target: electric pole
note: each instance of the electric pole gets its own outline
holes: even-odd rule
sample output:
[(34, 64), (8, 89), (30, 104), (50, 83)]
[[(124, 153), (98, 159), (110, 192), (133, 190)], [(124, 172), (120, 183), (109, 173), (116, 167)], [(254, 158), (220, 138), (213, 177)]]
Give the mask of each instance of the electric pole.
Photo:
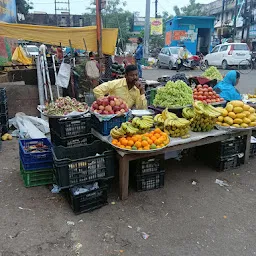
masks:
[[(68, 15), (68, 19), (66, 23), (69, 28), (71, 23), (70, 17), (71, 19), (70, 12), (70, 0), (60, 1), (56, 0), (54, 1), (55, 5), (55, 13), (56, 23), (57, 27), (59, 25), (58, 22), (58, 13), (56, 12), (61, 11), (63, 11), (67, 13)], [(64, 5), (68, 7), (63, 7)], [(61, 24), (60, 24), (61, 26), (63, 25)]]
[(150, 0), (146, 0), (146, 9), (145, 22), (144, 39), (144, 57), (147, 58), (149, 57), (149, 42), (150, 26)]
[(158, 18), (158, 0), (155, 0), (155, 18)]
[(242, 31), (241, 40), (245, 39), (244, 38), (244, 31), (247, 24), (246, 18), (247, 6), (247, 0), (245, 0), (245, 3), (243, 17), (243, 24)]
[(97, 48), (99, 59), (100, 71), (102, 66), (102, 64), (101, 66), (102, 58), (102, 30), (101, 13), (101, 5), (102, 1), (100, 0), (96, 0), (96, 18), (97, 34)]

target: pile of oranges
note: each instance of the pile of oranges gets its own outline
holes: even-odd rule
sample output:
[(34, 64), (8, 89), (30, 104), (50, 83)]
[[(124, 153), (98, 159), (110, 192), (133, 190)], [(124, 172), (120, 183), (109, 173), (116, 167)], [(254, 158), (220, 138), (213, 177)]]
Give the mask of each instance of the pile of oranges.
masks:
[(138, 135), (134, 135), (130, 137), (123, 137), (119, 139), (114, 139), (112, 140), (112, 144), (116, 146), (124, 149), (133, 150), (148, 150), (159, 149), (164, 147), (169, 144), (169, 136), (164, 132), (163, 132), (158, 128), (156, 128), (156, 129), (148, 133)]

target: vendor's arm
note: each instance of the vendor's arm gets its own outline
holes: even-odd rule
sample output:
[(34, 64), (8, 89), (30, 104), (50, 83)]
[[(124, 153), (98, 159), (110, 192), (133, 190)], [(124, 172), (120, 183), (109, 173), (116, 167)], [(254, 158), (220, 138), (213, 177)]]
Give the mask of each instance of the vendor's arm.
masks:
[(147, 100), (146, 100), (144, 87), (142, 85), (138, 80), (135, 84), (136, 88), (136, 94), (135, 105), (136, 109), (147, 109)]
[(116, 85), (116, 81), (114, 80), (112, 81), (111, 81), (103, 83), (95, 88), (93, 90), (94, 94), (97, 99), (101, 97), (104, 97), (104, 95), (108, 94), (114, 89)]

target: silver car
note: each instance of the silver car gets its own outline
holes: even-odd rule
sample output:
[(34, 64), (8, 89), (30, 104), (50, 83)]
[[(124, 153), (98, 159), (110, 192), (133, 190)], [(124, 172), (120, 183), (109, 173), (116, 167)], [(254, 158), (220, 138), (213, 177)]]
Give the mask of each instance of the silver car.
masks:
[[(166, 48), (162, 48), (160, 54), (159, 52), (157, 64), (158, 68), (165, 67), (172, 69), (177, 67), (177, 64), (178, 54), (180, 47), (164, 47)], [(187, 51), (188, 53), (188, 57), (192, 56), (192, 54), (191, 53)]]

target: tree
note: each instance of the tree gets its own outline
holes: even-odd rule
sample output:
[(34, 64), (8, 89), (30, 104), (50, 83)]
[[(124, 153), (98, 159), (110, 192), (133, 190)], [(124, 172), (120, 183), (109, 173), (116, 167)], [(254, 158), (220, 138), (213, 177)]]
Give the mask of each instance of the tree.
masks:
[[(129, 29), (130, 31), (130, 25), (133, 14), (130, 12), (123, 9), (126, 5), (126, 2), (121, 0), (108, 0), (107, 3), (106, 7), (102, 12), (102, 17), (103, 27), (108, 28), (118, 28), (118, 41), (117, 46), (121, 48), (124, 52), (125, 48), (125, 44), (129, 41), (128, 40), (130, 34)], [(96, 13), (95, 8), (95, 6), (93, 6), (87, 9), (91, 14), (95, 14)]]
[(181, 8), (177, 7), (179, 6), (174, 6), (174, 11), (177, 16), (200, 16), (204, 15), (203, 8), (202, 9), (202, 4), (198, 3), (196, 3), (196, 0), (190, 0), (188, 5)]
[(32, 3), (29, 3), (25, 0), (16, 0), (16, 2), (17, 12), (22, 14), (27, 15), (29, 12), (29, 10), (33, 9)]

